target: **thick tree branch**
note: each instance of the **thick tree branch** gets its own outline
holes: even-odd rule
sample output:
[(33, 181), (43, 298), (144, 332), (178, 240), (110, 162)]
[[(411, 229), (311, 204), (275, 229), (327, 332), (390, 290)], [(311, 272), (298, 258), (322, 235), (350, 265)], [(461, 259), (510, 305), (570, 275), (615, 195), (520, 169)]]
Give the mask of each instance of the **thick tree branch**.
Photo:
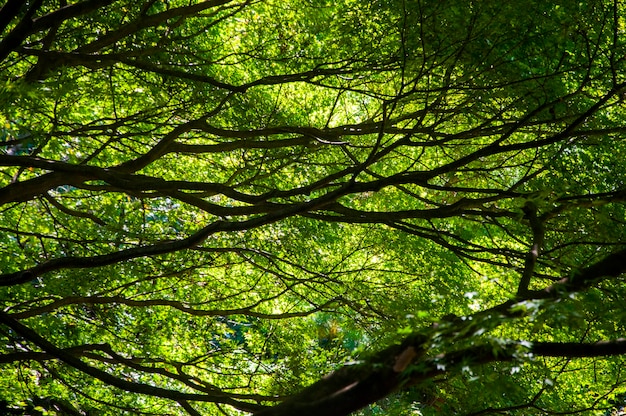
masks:
[(336, 416), (347, 415), (388, 395), (399, 388), (405, 380), (402, 374), (405, 369), (423, 355), (425, 337), (417, 334), (406, 338), (403, 343), (389, 347), (379, 352), (372, 357), (357, 365), (345, 366), (327, 376), (276, 406), (253, 414), (257, 416), (285, 416), (289, 415), (310, 416), (324, 415), (329, 416)]
[[(24, 40), (31, 32), (33, 23), (32, 18), (41, 6), (42, 6), (43, 0), (35, 0), (30, 5), (25, 14), (15, 28), (0, 41), (0, 62), (4, 61), (12, 51), (14, 51)], [(15, 15), (15, 4), (10, 3), (2, 7), (0, 12), (4, 12), (6, 6), (9, 16)]]
[(527, 293), (531, 279), (534, 273), (537, 260), (543, 245), (545, 231), (543, 221), (544, 220), (538, 216), (536, 204), (532, 201), (527, 201), (523, 209), (526, 218), (528, 219), (532, 233), (532, 240), (530, 249), (527, 254), (524, 267), (516, 295), (521, 298)]
[(596, 283), (601, 279), (617, 277), (626, 272), (626, 249), (623, 249), (610, 255), (588, 267), (573, 272), (571, 276), (560, 280), (560, 281), (541, 290), (528, 291), (526, 295), (526, 299), (544, 299), (562, 296), (564, 294), (571, 293), (584, 290)]
[(22, 8), (26, 5), (23, 0), (8, 0), (0, 9), (0, 33), (1, 35), (9, 24), (11, 20), (17, 16)]

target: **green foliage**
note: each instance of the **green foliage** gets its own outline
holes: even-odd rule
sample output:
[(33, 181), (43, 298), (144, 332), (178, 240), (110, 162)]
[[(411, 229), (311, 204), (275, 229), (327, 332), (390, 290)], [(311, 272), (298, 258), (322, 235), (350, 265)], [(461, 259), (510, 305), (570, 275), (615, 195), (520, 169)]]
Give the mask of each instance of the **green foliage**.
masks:
[[(355, 368), (356, 379), (323, 398), (337, 398), (356, 385), (380, 381), (390, 367), (398, 384), (359, 415), (505, 414), (520, 415), (568, 412), (598, 416), (619, 408), (626, 393), (622, 352), (577, 355), (568, 347), (623, 338), (625, 327), (623, 265), (607, 264), (608, 255), (625, 252), (626, 191), (624, 6), (621, 1), (561, 2), (363, 1), (47, 1), (6, 3), (0, 14), (0, 414), (109, 415), (236, 414), (291, 401), (290, 397), (334, 370)], [(533, 346), (562, 344), (561, 354), (538, 353)]]

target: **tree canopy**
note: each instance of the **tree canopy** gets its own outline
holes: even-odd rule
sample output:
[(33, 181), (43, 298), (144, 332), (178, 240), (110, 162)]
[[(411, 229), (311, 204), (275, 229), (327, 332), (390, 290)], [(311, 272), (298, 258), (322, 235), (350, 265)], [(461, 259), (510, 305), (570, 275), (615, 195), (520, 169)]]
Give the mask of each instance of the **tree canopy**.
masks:
[(626, 11), (623, 0), (562, 1), (310, 0), (6, 0), (0, 12), (0, 414), (95, 415), (441, 415), (536, 415), (557, 414), (616, 415), (626, 402), (626, 283)]

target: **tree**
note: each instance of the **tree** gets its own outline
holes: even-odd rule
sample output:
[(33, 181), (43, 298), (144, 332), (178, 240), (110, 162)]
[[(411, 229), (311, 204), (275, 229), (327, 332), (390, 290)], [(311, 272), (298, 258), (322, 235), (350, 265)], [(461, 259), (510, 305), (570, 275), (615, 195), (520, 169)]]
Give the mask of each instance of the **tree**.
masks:
[(8, 0), (0, 10), (1, 131), (0, 292), (0, 398), (4, 413), (76, 415), (121, 414), (253, 414), (259, 416), (377, 414), (607, 414), (623, 405), (626, 392), (625, 357), (626, 187), (624, 5), (619, 1), (564, 2), (436, 1), (210, 1)]

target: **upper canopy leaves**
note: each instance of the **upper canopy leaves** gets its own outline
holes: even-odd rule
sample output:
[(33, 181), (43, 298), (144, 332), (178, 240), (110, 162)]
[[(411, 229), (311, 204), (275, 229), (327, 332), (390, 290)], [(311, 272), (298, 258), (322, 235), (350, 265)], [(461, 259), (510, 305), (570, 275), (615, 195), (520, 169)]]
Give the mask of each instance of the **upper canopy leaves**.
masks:
[(562, 411), (601, 414), (624, 394), (623, 362), (625, 237), (624, 98), (626, 91), (623, 5), (619, 2), (547, 2), (323, 1), (53, 1), (7, 2), (0, 10), (0, 151), (0, 274), (1, 398), (9, 408), (27, 404), (61, 414), (230, 414), (237, 409), (262, 415), (348, 414), (380, 399), (366, 414), (406, 414), (409, 408), (422, 414), (539, 414)]

